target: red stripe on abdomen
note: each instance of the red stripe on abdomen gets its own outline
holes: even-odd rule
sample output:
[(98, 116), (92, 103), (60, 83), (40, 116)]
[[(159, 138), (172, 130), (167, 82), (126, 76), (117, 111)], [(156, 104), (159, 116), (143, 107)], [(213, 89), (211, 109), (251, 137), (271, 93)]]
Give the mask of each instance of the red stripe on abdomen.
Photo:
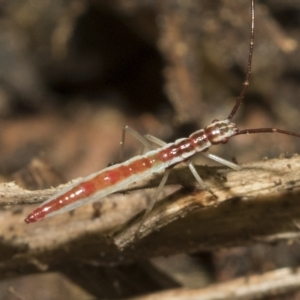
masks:
[(83, 189), (79, 184), (79, 186), (72, 188), (70, 191), (66, 192), (62, 195), (40, 206), (33, 211), (25, 220), (26, 223), (30, 223), (35, 222), (44, 218), (48, 215), (76, 201), (79, 201), (87, 196), (85, 194)]

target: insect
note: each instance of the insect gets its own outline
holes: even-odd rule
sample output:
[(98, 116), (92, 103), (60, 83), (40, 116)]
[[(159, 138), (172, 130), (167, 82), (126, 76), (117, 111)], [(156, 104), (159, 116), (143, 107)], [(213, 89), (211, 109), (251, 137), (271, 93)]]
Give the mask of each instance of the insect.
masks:
[[(297, 137), (300, 137), (300, 134), (276, 128), (270, 128), (238, 129), (236, 124), (231, 122), (245, 96), (249, 84), (254, 46), (254, 28), (255, 6), (254, 0), (251, 0), (251, 29), (247, 69), (244, 83), (240, 93), (232, 110), (227, 118), (223, 120), (215, 120), (209, 125), (204, 128), (192, 133), (189, 137), (180, 139), (168, 144), (150, 135), (142, 136), (132, 129), (127, 126), (123, 128), (121, 145), (124, 145), (126, 132), (130, 133), (142, 143), (150, 151), (143, 155), (136, 156), (124, 162), (113, 165), (101, 171), (91, 174), (72, 186), (64, 189), (43, 203), (29, 214), (25, 221), (27, 223), (31, 223), (52, 216), (72, 210), (83, 205), (124, 189), (133, 182), (144, 179), (150, 176), (154, 173), (159, 173), (164, 171), (164, 175), (152, 199), (147, 208), (141, 223), (142, 224), (146, 216), (152, 209), (167, 180), (170, 170), (170, 168), (181, 162), (185, 162), (202, 189), (207, 189), (204, 183), (189, 159), (196, 153), (201, 153), (207, 157), (231, 168), (239, 171), (241, 167), (231, 162), (212, 154), (207, 151), (211, 146), (222, 143), (226, 143), (231, 137), (244, 134), (261, 133), (280, 133)], [(156, 144), (161, 147), (153, 150), (152, 143)]]

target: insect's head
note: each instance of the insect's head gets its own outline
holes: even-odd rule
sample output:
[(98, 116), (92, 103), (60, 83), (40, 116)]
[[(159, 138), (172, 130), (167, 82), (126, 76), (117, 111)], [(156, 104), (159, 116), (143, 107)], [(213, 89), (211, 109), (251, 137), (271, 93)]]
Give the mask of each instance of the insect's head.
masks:
[(208, 139), (212, 144), (227, 143), (230, 137), (235, 136), (238, 131), (238, 127), (237, 129), (236, 124), (227, 119), (223, 120), (214, 120), (211, 124), (206, 127), (205, 128), (205, 132)]

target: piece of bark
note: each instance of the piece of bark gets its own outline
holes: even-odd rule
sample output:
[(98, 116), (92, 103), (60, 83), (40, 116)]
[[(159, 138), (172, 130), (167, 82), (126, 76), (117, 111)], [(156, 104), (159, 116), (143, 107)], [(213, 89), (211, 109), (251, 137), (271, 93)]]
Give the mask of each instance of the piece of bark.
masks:
[[(139, 235), (141, 237), (163, 228), (169, 223), (174, 222), (171, 226), (166, 227), (167, 232), (162, 235), (168, 237), (177, 244), (179, 239), (183, 239), (184, 246), (186, 238), (191, 244), (200, 237), (204, 239), (202, 246), (207, 243), (208, 250), (215, 246), (214, 237), (219, 236), (218, 241), (229, 242), (228, 233), (239, 239), (242, 245), (245, 241), (245, 234), (252, 235), (255, 231), (262, 235), (273, 232), (284, 230), (281, 226), (287, 226), (286, 221), (290, 223), (290, 227), (295, 227), (289, 219), (283, 222), (281, 206), (292, 206), (296, 203), (290, 203), (294, 197), (297, 199), (298, 194), (286, 192), (300, 186), (297, 178), (300, 166), (292, 160), (280, 159), (245, 165), (241, 172), (216, 172), (219, 176), (214, 176), (208, 185), (213, 193), (217, 198), (215, 199), (212, 194), (202, 191), (193, 192), (181, 190), (169, 197), (155, 208), (147, 219)], [(134, 242), (137, 229), (141, 220), (137, 219), (134, 223), (129, 224), (128, 228), (123, 228), (121, 232), (116, 235), (115, 242), (121, 248), (126, 247)], [(189, 214), (185, 222), (177, 221)], [(224, 229), (226, 233), (223, 238), (222, 233)], [(277, 223), (276, 218), (282, 220)], [(174, 232), (177, 236), (175, 242)], [(279, 215), (276, 209), (280, 210)], [(268, 224), (263, 223), (268, 220)]]
[(186, 289), (188, 288), (175, 289), (143, 296), (132, 298), (129, 299), (134, 300), (157, 300), (162, 299), (166, 300), (170, 299), (174, 300), (178, 300), (182, 299), (187, 300), (197, 299), (206, 300), (232, 300), (236, 299), (240, 300), (261, 299), (268, 297), (283, 295), (289, 293), (299, 290), (300, 284), (300, 269), (285, 268), (265, 273), (262, 275), (255, 275), (232, 280), (228, 282), (210, 285), (206, 288), (198, 289)]
[[(85, 206), (72, 213), (68, 213), (53, 217), (27, 226), (23, 221), (27, 214), (32, 210), (31, 206), (22, 207), (14, 205), (10, 208), (4, 207), (0, 214), (1, 237), (0, 244), (0, 277), (56, 269), (62, 263), (77, 261), (95, 261), (102, 265), (119, 264), (146, 259), (159, 255), (164, 255), (248, 244), (260, 241), (267, 241), (271, 235), (272, 240), (295, 238), (298, 232), (297, 221), (300, 217), (300, 207), (298, 202), (300, 195), (300, 157), (296, 155), (290, 158), (273, 159), (244, 165), (242, 171), (237, 172), (222, 168), (197, 167), (198, 171), (217, 198), (215, 198), (208, 192), (185, 189), (181, 189), (156, 205), (144, 224), (138, 237), (134, 236), (142, 214), (124, 226), (111, 239), (107, 235), (128, 220), (145, 206), (146, 198), (144, 190), (124, 195), (119, 194), (104, 198), (101, 202)], [(42, 201), (62, 187), (39, 191), (26, 191), (16, 187), (13, 183), (0, 185), (1, 205), (17, 203), (33, 203), (31, 196)], [(187, 168), (175, 168), (171, 173), (170, 182), (190, 184), (195, 181)], [(156, 186), (160, 175), (146, 184)], [(129, 188), (137, 188), (137, 183)]]

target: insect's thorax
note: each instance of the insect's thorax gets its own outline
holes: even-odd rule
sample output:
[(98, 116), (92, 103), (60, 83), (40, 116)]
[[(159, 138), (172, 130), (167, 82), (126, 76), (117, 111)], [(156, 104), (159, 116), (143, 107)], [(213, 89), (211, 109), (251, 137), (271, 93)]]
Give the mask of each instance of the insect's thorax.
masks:
[(231, 122), (227, 118), (226, 120), (214, 121), (209, 125), (203, 129), (197, 131), (192, 134), (187, 138), (178, 139), (173, 143), (171, 143), (165, 146), (158, 151), (161, 161), (166, 163), (168, 167), (188, 159), (196, 153), (208, 150), (211, 146), (217, 144), (222, 143), (226, 143), (230, 137), (234, 136), (238, 131), (236, 124)]
[(209, 125), (205, 127), (204, 131), (207, 138), (210, 142), (213, 145), (222, 143), (226, 143), (230, 138), (238, 133), (238, 129), (235, 123), (233, 123), (228, 119), (224, 119), (226, 120), (215, 120)]

